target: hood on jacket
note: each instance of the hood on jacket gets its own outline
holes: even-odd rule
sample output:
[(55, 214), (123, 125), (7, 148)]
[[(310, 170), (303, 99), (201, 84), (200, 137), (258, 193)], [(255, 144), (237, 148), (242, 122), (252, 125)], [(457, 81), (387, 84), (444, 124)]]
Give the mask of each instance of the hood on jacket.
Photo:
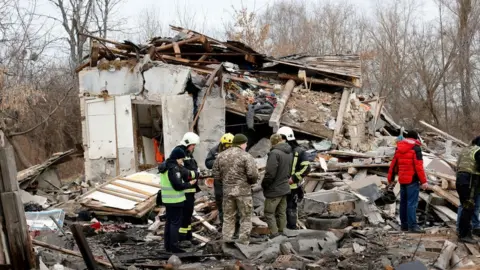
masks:
[(420, 141), (414, 139), (408, 138), (407, 138), (397, 143), (397, 151), (399, 151), (401, 153), (405, 153), (411, 150), (412, 150), (415, 145), (421, 146), (421, 145)]
[(288, 143), (284, 142), (280, 143), (279, 143), (272, 147), (272, 150), (279, 150), (287, 154), (288, 154), (292, 153), (292, 149), (290, 145)]
[(159, 163), (158, 169), (159, 173), (163, 173), (167, 171), (169, 169), (173, 167), (178, 166), (177, 161), (169, 158), (170, 159), (168, 159), (160, 164)]

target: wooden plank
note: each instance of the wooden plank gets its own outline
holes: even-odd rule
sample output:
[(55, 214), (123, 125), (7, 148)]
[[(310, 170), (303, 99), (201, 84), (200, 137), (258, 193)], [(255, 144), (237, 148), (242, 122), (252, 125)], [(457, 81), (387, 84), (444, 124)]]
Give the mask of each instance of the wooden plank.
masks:
[(140, 202), (144, 201), (144, 200), (130, 196), (129, 196), (119, 193), (120, 192), (112, 189), (101, 188), (97, 191), (100, 191), (104, 193), (108, 194), (121, 198), (127, 199), (133, 201)]
[[(3, 211), (9, 250), (9, 252), (11, 263), (14, 269), (31, 269), (35, 267), (35, 259), (29, 236), (28, 231), (23, 204), (19, 195), (18, 192), (8, 192), (0, 194), (0, 199)], [(14, 179), (10, 179), (10, 181), (17, 181)]]
[(159, 188), (161, 188), (161, 185), (159, 184), (157, 184), (150, 182), (143, 181), (135, 179), (131, 179), (123, 177), (117, 177), (117, 179), (122, 180), (128, 181), (130, 182), (137, 183), (154, 187)]
[(209, 230), (213, 232), (218, 232), (216, 228), (205, 220), (204, 218), (198, 215), (198, 212), (197, 214), (195, 210), (193, 213), (193, 217), (202, 223), (202, 225), (203, 225)]
[(96, 261), (89, 247), (86, 239), (83, 233), (83, 227), (78, 224), (74, 224), (70, 226), (71, 231), (79, 249), (82, 255), (82, 257), (86, 265), (87, 269), (92, 270), (96, 270), (97, 266)]
[(441, 173), (436, 171), (427, 170), (425, 171), (427, 175), (430, 175), (444, 179), (455, 182), (456, 181), (456, 177), (448, 174)]
[(357, 87), (352, 83), (339, 81), (311, 78), (305, 77), (307, 78), (303, 79), (297, 76), (283, 73), (279, 74), (278, 73), (278, 78), (283, 79), (291, 80), (295, 80), (297, 82), (304, 82), (304, 80), (311, 83), (316, 84), (328, 85), (335, 86), (352, 88), (353, 87)]
[(471, 244), (467, 243), (464, 243), (467, 248), (473, 256), (478, 257), (480, 257), (480, 253), (476, 246), (476, 245)]
[(319, 183), (318, 181), (313, 181), (309, 178), (306, 183), (304, 188), (305, 192), (306, 193), (310, 193), (314, 191), (316, 187)]
[(427, 123), (423, 121), (419, 121), (420, 124), (426, 127), (443, 136), (454, 141), (463, 146), (468, 146), (468, 144), (457, 138)]
[(102, 191), (107, 190), (111, 192), (113, 192), (125, 195), (142, 199), (142, 203), (145, 199), (151, 197), (146, 195), (128, 191), (120, 190), (115, 189), (107, 185), (107, 186), (97, 188), (98, 191)]
[(430, 189), (434, 191), (438, 196), (442, 197), (452, 204), (456, 207), (460, 206), (460, 202), (458, 198), (452, 195), (448, 192), (444, 190), (439, 186), (431, 186)]
[(284, 86), (281, 95), (279, 99), (277, 99), (277, 103), (275, 108), (271, 115), (269, 122), (269, 126), (273, 128), (273, 132), (278, 132), (277, 131), (280, 127), (280, 120), (284, 110), (286, 104), (295, 86), (295, 82), (293, 80), (289, 80)]
[(145, 191), (126, 185), (113, 181), (109, 184), (113, 185), (127, 189), (132, 191), (138, 193), (148, 196), (152, 196), (155, 194), (151, 194)]
[(436, 209), (433, 209), (435, 213), (443, 222), (448, 222), (452, 220), (446, 215)]
[(12, 146), (8, 144), (4, 147), (0, 147), (0, 192), (7, 192), (18, 191), (19, 187), (17, 179), (17, 169), (16, 167), (14, 151)]
[(446, 179), (441, 179), (441, 188), (445, 190), (455, 190), (456, 188), (456, 183), (454, 181), (450, 181)]
[(340, 105), (338, 111), (335, 127), (332, 139), (332, 143), (333, 145), (337, 145), (339, 141), (340, 135), (340, 133), (342, 129), (343, 124), (343, 120), (350, 97), (350, 89), (344, 89), (342, 95)]
[[(35, 246), (37, 246), (56, 251), (69, 255), (77, 257), (82, 258), (82, 257), (81, 253), (66, 249), (62, 248), (52, 245), (33, 239), (32, 241)], [(111, 267), (113, 266), (109, 263), (105, 261), (97, 259), (95, 259), (96, 263), (107, 267)]]
[[(202, 37), (197, 35), (197, 36), (177, 42), (176, 45), (178, 46), (189, 43), (195, 42), (201, 39)], [(158, 52), (165, 50), (174, 48), (174, 44), (172, 43), (158, 47), (156, 47), (155, 51)]]

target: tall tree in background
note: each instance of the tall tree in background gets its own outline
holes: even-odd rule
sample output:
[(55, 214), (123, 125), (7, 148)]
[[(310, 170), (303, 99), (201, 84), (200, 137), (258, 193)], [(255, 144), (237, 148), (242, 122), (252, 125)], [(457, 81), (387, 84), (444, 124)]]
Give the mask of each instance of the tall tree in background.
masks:
[(464, 118), (465, 131), (473, 136), (472, 131), (473, 124), (472, 111), (472, 69), (471, 56), (472, 42), (479, 25), (480, 17), (479, 18), (480, 12), (480, 1), (474, 0), (457, 0), (458, 32), (458, 55), (457, 68), (461, 91), (461, 96)]

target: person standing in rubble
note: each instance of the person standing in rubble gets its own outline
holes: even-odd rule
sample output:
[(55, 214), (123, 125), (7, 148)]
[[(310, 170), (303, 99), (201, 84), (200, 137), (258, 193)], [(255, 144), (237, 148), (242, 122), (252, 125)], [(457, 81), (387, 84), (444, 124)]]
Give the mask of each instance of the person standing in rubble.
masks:
[(221, 181), (223, 184), (223, 192), (224, 196), (223, 201), (224, 220), (223, 227), (223, 239), (227, 241), (231, 241), (235, 232), (236, 214), (239, 213), (240, 219), (239, 237), (238, 242), (245, 245), (249, 244), (252, 225), (253, 200), (252, 195), (251, 185), (255, 184), (258, 180), (258, 170), (254, 158), (245, 151), (248, 140), (246, 136), (242, 134), (235, 134), (232, 147), (218, 154), (213, 166), (213, 174), (215, 181)]
[(291, 168), (293, 160), (292, 148), (282, 137), (280, 134), (273, 134), (270, 139), (272, 146), (272, 148), (268, 155), (265, 174), (262, 184), (263, 191), (265, 198), (264, 211), (267, 224), (272, 238), (278, 236), (285, 229), (287, 221), (286, 213), (287, 209), (287, 194), (290, 194), (289, 180), (291, 175)]
[(404, 139), (398, 142), (396, 150), (388, 172), (388, 182), (390, 186), (394, 184), (395, 177), (398, 173), (398, 180), (400, 184), (400, 210), (401, 230), (416, 233), (424, 233), (417, 224), (416, 216), (416, 212), (418, 204), (419, 192), (420, 188), (424, 189), (424, 190), (428, 188), (427, 180), (423, 164), (423, 157), (418, 133), (414, 131), (409, 131), (404, 137)]
[[(184, 165), (181, 171), (184, 181), (188, 182), (195, 179), (198, 179), (199, 175), (199, 169), (196, 161), (193, 156), (193, 153), (196, 146), (200, 141), (200, 139), (198, 135), (192, 132), (187, 132), (183, 137), (179, 145), (173, 149), (179, 149), (185, 152), (186, 156), (184, 160)], [(195, 193), (199, 191), (198, 182), (194, 186), (186, 190), (185, 191), (186, 200), (183, 210), (182, 225), (180, 229), (180, 238), (181, 242), (180, 246), (186, 248), (191, 247), (192, 235), (191, 221), (194, 209)]]
[(456, 188), (462, 206), (462, 210), (459, 222), (459, 233), (458, 231), (459, 241), (473, 244), (477, 243), (472, 236), (472, 217), (475, 211), (475, 197), (479, 194), (480, 169), (480, 136), (473, 139), (470, 146), (463, 149), (457, 161)]
[[(234, 135), (230, 133), (227, 133), (222, 136), (218, 145), (214, 147), (209, 151), (205, 161), (205, 165), (207, 169), (212, 169), (215, 161), (218, 155), (218, 154), (231, 147), (234, 139)], [(222, 181), (214, 180), (214, 190), (216, 205), (219, 212), (219, 216), (221, 225), (223, 226), (223, 206), (222, 208), (223, 200), (223, 188)]]
[(297, 202), (302, 200), (304, 194), (303, 189), (301, 185), (305, 176), (311, 171), (310, 162), (307, 155), (306, 151), (303, 147), (298, 144), (295, 138), (293, 130), (289, 127), (280, 127), (276, 134), (280, 134), (285, 141), (290, 145), (293, 151), (293, 160), (291, 168), (291, 177), (289, 181), (291, 193), (287, 195), (287, 228), (293, 230), (297, 229)]
[(186, 155), (184, 151), (179, 148), (175, 148), (172, 152), (167, 160), (159, 165), (161, 192), (161, 202), (166, 208), (166, 221), (164, 229), (164, 244), (167, 252), (178, 253), (186, 252), (179, 247), (180, 235), (180, 229), (182, 225), (183, 210), (186, 202), (185, 190), (193, 188), (196, 184), (196, 180), (192, 180), (185, 182), (182, 179), (182, 175), (181, 171), (183, 166)]

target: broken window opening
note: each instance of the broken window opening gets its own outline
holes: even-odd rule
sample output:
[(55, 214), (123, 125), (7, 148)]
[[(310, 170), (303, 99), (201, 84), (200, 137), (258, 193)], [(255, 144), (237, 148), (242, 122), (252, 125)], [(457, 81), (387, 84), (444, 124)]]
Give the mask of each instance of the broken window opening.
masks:
[(135, 127), (134, 131), (136, 139), (136, 145), (137, 169), (141, 171), (157, 167), (159, 163), (163, 162), (165, 159), (162, 120), (161, 109), (161, 105), (143, 104), (133, 104), (135, 113), (134, 117)]

